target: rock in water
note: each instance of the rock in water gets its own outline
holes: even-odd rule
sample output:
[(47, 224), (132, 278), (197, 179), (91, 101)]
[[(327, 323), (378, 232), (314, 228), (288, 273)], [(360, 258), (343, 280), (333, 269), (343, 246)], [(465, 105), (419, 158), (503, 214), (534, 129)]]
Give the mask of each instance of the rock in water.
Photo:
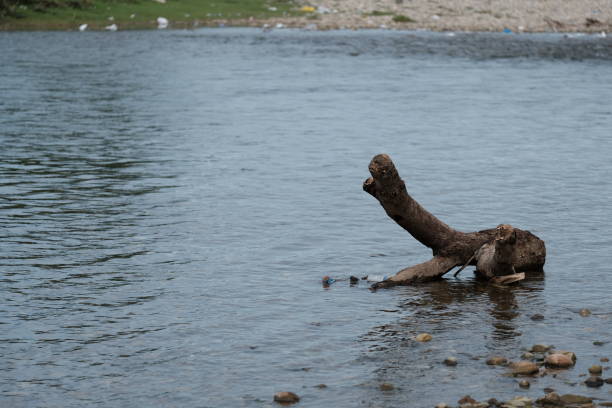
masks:
[(560, 396), (556, 393), (552, 392), (547, 394), (543, 397), (537, 399), (536, 402), (537, 405), (546, 407), (551, 406), (563, 406), (564, 404), (561, 400)]
[(582, 317), (586, 317), (590, 315), (591, 315), (591, 311), (588, 309), (584, 308), (579, 311), (579, 313)]
[(535, 363), (528, 361), (519, 361), (511, 365), (513, 375), (533, 375), (539, 372), (539, 367)]
[(508, 401), (503, 404), (504, 407), (515, 408), (531, 408), (533, 402), (530, 398), (526, 397), (519, 397), (521, 396), (512, 399), (512, 400)]
[(284, 403), (295, 403), (299, 402), (300, 399), (295, 393), (291, 392), (277, 392), (274, 396), (274, 400), (275, 402)]
[(551, 346), (542, 344), (536, 344), (535, 346), (534, 344), (530, 350), (532, 353), (542, 353), (547, 351), (551, 349)]
[(500, 356), (492, 356), (487, 359), (486, 362), (487, 365), (503, 365), (507, 364), (508, 360), (504, 357)]
[(545, 359), (545, 363), (546, 367), (551, 368), (568, 368), (573, 366), (574, 362), (571, 357), (565, 354), (558, 353), (554, 353), (549, 355)]
[(380, 388), (381, 391), (391, 391), (395, 389), (394, 385), (390, 383), (382, 383), (379, 388)]
[(458, 362), (457, 358), (453, 357), (448, 357), (444, 360), (444, 364), (448, 366), (455, 366), (459, 363)]
[(604, 384), (604, 380), (600, 377), (596, 376), (591, 376), (585, 381), (585, 385), (592, 388), (600, 387)]
[(530, 382), (526, 380), (523, 380), (519, 382), (519, 386), (522, 388), (529, 388), (530, 386)]
[(603, 370), (601, 365), (592, 365), (588, 370), (591, 375), (601, 375)]
[(432, 338), (432, 336), (430, 334), (426, 333), (422, 333), (418, 335), (417, 335), (415, 339), (416, 341), (421, 342), (427, 342), (431, 340)]
[(477, 404), (477, 401), (472, 398), (471, 396), (467, 395), (463, 397), (458, 401), (459, 406), (460, 405), (471, 404)]
[(565, 394), (560, 397), (562, 403), (566, 405), (576, 405), (587, 404), (592, 402), (591, 398), (578, 395), (570, 394)]

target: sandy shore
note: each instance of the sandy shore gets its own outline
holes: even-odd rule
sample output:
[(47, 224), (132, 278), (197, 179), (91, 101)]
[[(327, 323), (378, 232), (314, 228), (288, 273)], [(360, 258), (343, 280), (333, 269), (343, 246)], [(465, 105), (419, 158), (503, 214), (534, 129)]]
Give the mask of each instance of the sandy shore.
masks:
[[(311, 16), (277, 20), (288, 26), (308, 26), (320, 29), (355, 28), (377, 28), (382, 27), (402, 29), (424, 29), (436, 31), (500, 31), (507, 29), (517, 32), (605, 32), (612, 31), (612, 0), (319, 0), (315, 3), (302, 3), (318, 8)], [(395, 22), (400, 15), (414, 21), (406, 22)]]

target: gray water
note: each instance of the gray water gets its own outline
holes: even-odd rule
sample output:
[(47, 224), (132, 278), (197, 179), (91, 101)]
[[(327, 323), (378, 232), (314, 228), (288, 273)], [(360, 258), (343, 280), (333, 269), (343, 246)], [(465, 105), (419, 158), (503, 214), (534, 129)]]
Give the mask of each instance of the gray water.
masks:
[[(430, 407), (440, 402), (454, 403), (466, 393), (477, 399), (543, 396), (543, 388), (612, 400), (612, 388), (589, 389), (583, 384), (586, 368), (612, 355), (611, 249), (612, 245), (612, 40), (587, 36), (569, 39), (561, 35), (441, 34), (373, 31), (319, 33), (238, 29), (206, 29), (192, 31), (92, 33), (0, 33), (0, 405), (6, 407), (271, 407), (273, 393), (286, 389), (302, 396), (299, 407)], [(548, 253), (545, 274), (504, 290), (474, 281), (471, 270), (435, 283), (370, 292), (364, 282), (352, 287), (344, 280), (323, 289), (320, 278), (388, 274), (430, 258), (431, 253), (388, 218), (378, 203), (360, 189), (373, 154), (390, 153), (413, 196), (433, 213), (458, 230), (473, 231), (507, 223), (532, 231), (546, 241)], [(536, 342), (576, 352), (576, 368), (532, 380), (531, 389), (521, 390), (505, 369), (485, 366), (485, 357), (497, 353), (515, 359)], [(417, 333), (430, 332), (434, 340), (421, 344), (411, 340)], [(451, 354), (459, 359), (458, 367), (445, 367), (441, 361)], [(382, 382), (394, 383), (394, 391), (380, 391)], [(590, 308), (592, 316), (580, 317), (581, 308)], [(530, 319), (538, 312), (545, 320)]]

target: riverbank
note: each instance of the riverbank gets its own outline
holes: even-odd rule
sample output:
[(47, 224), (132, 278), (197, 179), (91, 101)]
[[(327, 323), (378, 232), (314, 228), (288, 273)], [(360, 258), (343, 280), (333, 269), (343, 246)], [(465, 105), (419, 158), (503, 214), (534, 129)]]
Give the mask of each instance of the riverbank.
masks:
[(327, 30), (332, 29), (357, 29), (380, 28), (415, 30), (420, 29), (435, 31), (500, 31), (525, 32), (612, 32), (612, 0), (595, 0), (558, 2), (553, 0), (530, 2), (523, 0), (504, 1), (500, 0), (396, 0), (392, 2), (380, 0), (320, 0), (315, 3), (255, 0), (242, 0), (238, 2), (223, 0), (212, 3), (203, 3), (199, 0), (152, 0), (125, 3), (103, 0), (92, 2), (90, 7), (80, 9), (66, 8), (49, 9), (43, 12), (34, 11), (22, 6), (19, 10), (20, 17), (6, 19), (0, 22), (0, 30), (75, 30), (84, 23), (89, 29), (100, 30), (114, 24), (120, 29), (145, 29), (158, 27), (157, 17), (168, 19), (170, 28), (196, 28), (202, 26), (248, 26), (261, 27), (265, 25)]

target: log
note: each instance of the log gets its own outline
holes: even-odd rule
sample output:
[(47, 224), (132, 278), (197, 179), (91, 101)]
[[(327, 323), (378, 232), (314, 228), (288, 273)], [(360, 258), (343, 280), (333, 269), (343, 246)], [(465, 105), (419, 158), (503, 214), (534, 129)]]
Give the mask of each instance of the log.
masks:
[(496, 277), (516, 274), (520, 272), (542, 272), (545, 261), (546, 251), (544, 241), (528, 231), (519, 229), (507, 224), (500, 224), (495, 228), (467, 233), (455, 230), (430, 213), (408, 194), (406, 187), (390, 157), (385, 154), (379, 154), (372, 159), (369, 166), (371, 177), (364, 182), (363, 189), (379, 201), (387, 214), (391, 218), (422, 244), (432, 250), (433, 258), (428, 261), (403, 269), (387, 280), (372, 285), (373, 289), (404, 285), (438, 279), (457, 266), (477, 265), (477, 275), (487, 279), (493, 279), (497, 282), (511, 282), (517, 278), (500, 279)]

